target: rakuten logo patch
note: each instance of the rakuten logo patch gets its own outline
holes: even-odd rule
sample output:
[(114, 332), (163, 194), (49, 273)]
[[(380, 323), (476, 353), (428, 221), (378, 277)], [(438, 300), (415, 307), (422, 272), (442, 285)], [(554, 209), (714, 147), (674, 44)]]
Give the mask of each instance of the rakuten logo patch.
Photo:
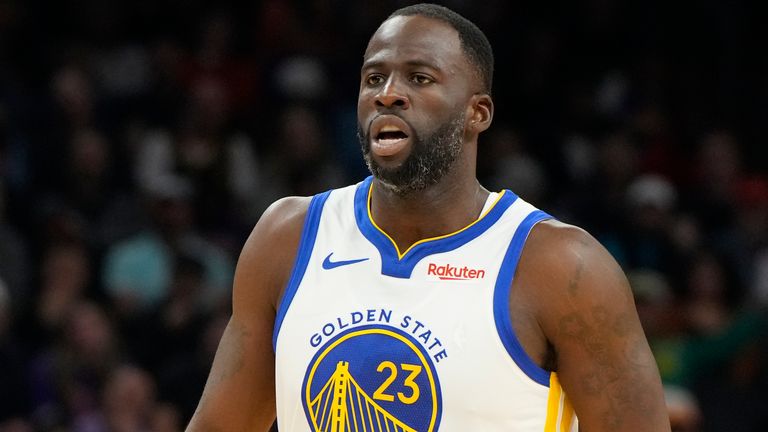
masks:
[(471, 280), (484, 278), (485, 274), (485, 270), (481, 269), (471, 269), (467, 266), (461, 267), (456, 267), (449, 264), (439, 265), (429, 262), (427, 274), (431, 276), (436, 276), (443, 280)]

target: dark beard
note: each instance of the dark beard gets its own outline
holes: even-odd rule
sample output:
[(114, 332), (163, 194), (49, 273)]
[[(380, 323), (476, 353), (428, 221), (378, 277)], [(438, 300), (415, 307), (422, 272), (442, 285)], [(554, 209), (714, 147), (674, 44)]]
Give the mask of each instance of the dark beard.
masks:
[(436, 184), (448, 173), (462, 151), (462, 143), (464, 120), (463, 114), (459, 113), (455, 118), (444, 124), (433, 133), (421, 139), (412, 129), (412, 147), (411, 152), (403, 163), (393, 168), (383, 168), (372, 158), (369, 132), (364, 135), (359, 124), (357, 135), (360, 142), (365, 162), (373, 176), (398, 195), (404, 196), (416, 191), (420, 191)]

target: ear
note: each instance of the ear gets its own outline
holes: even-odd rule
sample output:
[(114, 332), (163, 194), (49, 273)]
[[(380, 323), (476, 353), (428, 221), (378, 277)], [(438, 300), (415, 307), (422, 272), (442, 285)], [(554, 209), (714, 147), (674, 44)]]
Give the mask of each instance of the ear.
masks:
[(474, 132), (478, 134), (488, 129), (492, 122), (494, 111), (494, 106), (493, 101), (490, 95), (483, 93), (479, 93), (472, 96), (470, 105), (468, 118), (469, 122), (469, 128)]

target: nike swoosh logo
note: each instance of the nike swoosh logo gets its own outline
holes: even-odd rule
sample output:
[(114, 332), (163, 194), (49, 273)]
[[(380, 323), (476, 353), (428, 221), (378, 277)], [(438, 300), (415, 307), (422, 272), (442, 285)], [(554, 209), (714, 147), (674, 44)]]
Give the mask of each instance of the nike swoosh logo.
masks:
[(329, 270), (338, 267), (357, 263), (369, 260), (369, 258), (356, 259), (352, 260), (332, 261), (330, 259), (334, 252), (331, 252), (324, 260), (322, 264), (323, 269)]

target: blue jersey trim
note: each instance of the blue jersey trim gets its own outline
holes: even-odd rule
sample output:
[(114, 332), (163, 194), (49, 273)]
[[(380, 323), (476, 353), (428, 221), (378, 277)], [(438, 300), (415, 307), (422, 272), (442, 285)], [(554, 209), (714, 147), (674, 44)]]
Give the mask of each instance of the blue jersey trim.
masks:
[(276, 345), (278, 336), (283, 320), (303, 278), (313, 249), (317, 234), (320, 220), (325, 202), (330, 194), (330, 190), (321, 194), (315, 195), (310, 202), (303, 226), (302, 233), (293, 269), (282, 299), (278, 308), (273, 333), (273, 350), (276, 350)]
[(448, 252), (462, 246), (480, 235), (493, 225), (516, 200), (517, 196), (509, 191), (505, 191), (494, 206), (477, 222), (463, 230), (448, 236), (426, 241), (416, 245), (405, 253), (403, 257), (399, 259), (397, 250), (390, 239), (371, 222), (368, 212), (368, 198), (372, 177), (369, 177), (359, 184), (355, 192), (354, 203), (355, 216), (358, 228), (361, 232), (379, 251), (382, 264), (381, 274), (399, 278), (410, 278), (414, 267), (424, 258), (434, 254)]
[(494, 290), (493, 309), (496, 327), (502, 343), (519, 368), (534, 381), (549, 388), (550, 380), (550, 372), (539, 367), (526, 353), (520, 343), (513, 329), (510, 315), (509, 304), (512, 281), (526, 240), (533, 226), (541, 221), (552, 217), (541, 210), (535, 210), (524, 219), (514, 234), (506, 253), (498, 275)]

